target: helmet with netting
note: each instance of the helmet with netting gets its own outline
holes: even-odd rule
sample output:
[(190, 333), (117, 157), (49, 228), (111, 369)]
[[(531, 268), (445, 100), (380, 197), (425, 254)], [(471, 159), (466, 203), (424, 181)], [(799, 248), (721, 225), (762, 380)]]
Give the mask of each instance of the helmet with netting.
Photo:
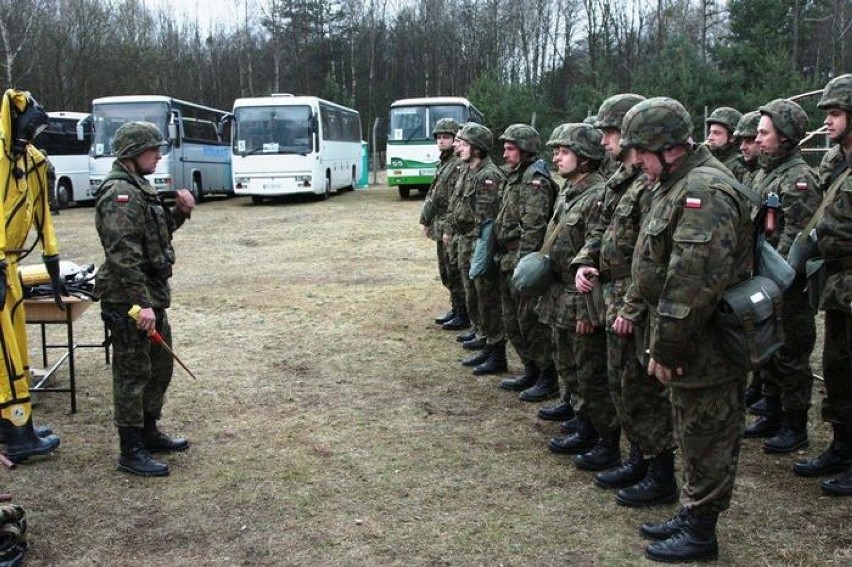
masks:
[(586, 123), (568, 123), (558, 126), (554, 130), (547, 144), (550, 147), (567, 147), (580, 157), (597, 161), (602, 161), (605, 156), (605, 150), (602, 143), (603, 136), (600, 130)]
[(594, 126), (600, 129), (616, 129), (621, 130), (624, 116), (633, 106), (646, 99), (640, 95), (629, 93), (625, 93), (612, 96), (605, 100), (600, 106)]
[(738, 122), (736, 128), (733, 133), (733, 136), (739, 138), (756, 138), (757, 134), (757, 130), (761, 115), (759, 111), (750, 111), (743, 115)]
[(804, 110), (795, 102), (787, 99), (776, 99), (759, 108), (760, 114), (769, 116), (776, 130), (789, 139), (797, 143), (806, 135), (808, 123), (808, 117)]
[(819, 109), (838, 108), (848, 112), (852, 112), (852, 73), (848, 73), (843, 75), (836, 77), (827, 83), (825, 87), (821, 98), (817, 105)]
[(638, 103), (627, 112), (623, 120), (621, 144), (623, 148), (637, 148), (652, 152), (659, 152), (675, 146), (686, 144), (690, 138), (693, 126), (691, 117), (681, 103), (674, 99), (666, 97), (658, 97), (644, 100)]
[(743, 114), (731, 107), (719, 107), (713, 111), (709, 117), (705, 121), (707, 125), (718, 124), (726, 128), (729, 134), (732, 134), (736, 129), (738, 123)]
[(434, 138), (440, 134), (448, 134), (454, 136), (457, 134), (460, 128), (459, 123), (455, 120), (451, 118), (441, 118), (436, 122), (432, 132), (432, 137)]
[(512, 124), (506, 128), (498, 139), (501, 142), (509, 142), (515, 145), (522, 151), (532, 154), (538, 153), (541, 143), (540, 134), (532, 127), (525, 124)]
[(490, 151), (493, 145), (493, 134), (488, 128), (480, 124), (471, 122), (466, 124), (457, 134), (458, 138), (486, 152)]
[(163, 137), (158, 127), (152, 123), (148, 122), (137, 121), (123, 124), (116, 132), (113, 148), (115, 156), (120, 159), (131, 158), (138, 156), (146, 150), (168, 146), (168, 142)]

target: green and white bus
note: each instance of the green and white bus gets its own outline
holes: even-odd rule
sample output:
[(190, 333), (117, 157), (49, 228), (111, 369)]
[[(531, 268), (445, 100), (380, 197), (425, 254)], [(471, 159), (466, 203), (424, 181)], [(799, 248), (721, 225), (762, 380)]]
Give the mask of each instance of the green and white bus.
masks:
[(430, 97), (422, 98), (401, 99), (392, 103), (389, 115), (387, 145), (387, 173), (388, 185), (397, 186), (401, 198), (407, 198), (413, 188), (424, 196), (433, 178), (440, 158), (435, 141), (430, 136), (435, 124), (441, 118), (452, 118), (460, 123), (469, 122), (483, 123), (483, 117), (479, 110), (466, 99), (461, 97)]

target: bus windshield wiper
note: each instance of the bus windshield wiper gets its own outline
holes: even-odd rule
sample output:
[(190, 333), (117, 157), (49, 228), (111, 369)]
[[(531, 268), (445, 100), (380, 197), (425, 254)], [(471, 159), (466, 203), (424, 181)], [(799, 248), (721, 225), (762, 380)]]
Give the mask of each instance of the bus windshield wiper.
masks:
[(243, 157), (244, 157), (255, 154), (263, 150), (263, 146), (259, 146), (247, 151), (246, 151), (241, 154), (239, 154)]

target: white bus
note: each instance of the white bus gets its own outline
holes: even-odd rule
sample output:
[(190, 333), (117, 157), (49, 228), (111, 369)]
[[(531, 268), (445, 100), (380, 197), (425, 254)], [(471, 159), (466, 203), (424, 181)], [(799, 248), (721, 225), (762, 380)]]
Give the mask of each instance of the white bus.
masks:
[(459, 97), (431, 97), (398, 100), (392, 103), (389, 115), (386, 156), (388, 186), (397, 186), (401, 198), (406, 199), (412, 189), (418, 190), (421, 194), (425, 194), (435, 174), (440, 156), (435, 141), (430, 137), (435, 124), (440, 118), (454, 118), (458, 123), (471, 122), (483, 123), (483, 117), (479, 110), (466, 99)]
[(261, 202), (263, 198), (303, 193), (310, 193), (326, 199), (332, 192), (353, 188), (360, 175), (362, 144), (360, 116), (356, 110), (311, 96), (296, 96), (285, 94), (276, 94), (266, 97), (236, 99), (233, 108), (232, 143), (232, 163), (234, 192), (238, 195), (251, 195), (253, 202)]
[(35, 147), (45, 151), (56, 172), (56, 183), (53, 190), (58, 208), (65, 208), (72, 202), (86, 200), (89, 187), (89, 152), (92, 136), (90, 115), (86, 113), (62, 111), (48, 113), (48, 126), (34, 141)]
[(94, 132), (90, 155), (90, 189), (87, 195), (91, 198), (110, 169), (115, 158), (112, 150), (115, 133), (122, 124), (132, 121), (146, 121), (155, 123), (171, 144), (163, 150), (163, 157), (158, 164), (156, 172), (147, 177), (160, 193), (171, 195), (180, 188), (189, 188), (198, 203), (209, 194), (232, 194), (227, 125), (224, 120), (228, 112), (164, 96), (149, 95), (104, 97), (93, 100), (92, 109)]

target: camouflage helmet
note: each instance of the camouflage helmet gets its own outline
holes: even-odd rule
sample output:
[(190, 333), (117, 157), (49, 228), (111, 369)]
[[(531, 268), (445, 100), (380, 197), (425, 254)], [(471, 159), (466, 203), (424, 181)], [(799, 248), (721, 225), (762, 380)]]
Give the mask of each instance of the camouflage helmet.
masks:
[(795, 102), (787, 99), (776, 99), (759, 108), (760, 114), (769, 116), (775, 128), (785, 137), (797, 143), (806, 135), (808, 123), (808, 117), (804, 110)]
[(531, 126), (524, 124), (512, 124), (506, 128), (498, 139), (500, 142), (509, 142), (515, 145), (522, 151), (532, 154), (537, 154), (540, 148), (541, 142), (539, 133)]
[(737, 138), (756, 138), (759, 121), (761, 116), (759, 111), (750, 111), (743, 115), (738, 122), (736, 128), (733, 133), (733, 136)]
[(588, 124), (592, 126), (594, 126), (597, 121), (597, 115), (595, 114), (591, 114), (586, 117), (583, 121), (583, 123)]
[(819, 109), (838, 108), (848, 112), (852, 112), (852, 73), (848, 73), (843, 75), (836, 77), (827, 83), (825, 87), (821, 98), (817, 105)]
[(616, 129), (621, 130), (623, 119), (628, 110), (646, 98), (644, 96), (628, 93), (614, 95), (605, 100), (600, 106), (594, 126), (600, 129)]
[(720, 107), (715, 109), (705, 121), (706, 125), (718, 124), (726, 128), (730, 136), (736, 129), (739, 121), (743, 114), (731, 107)]
[(116, 158), (120, 159), (133, 158), (150, 149), (168, 146), (168, 142), (163, 137), (158, 127), (152, 123), (148, 122), (137, 121), (123, 124), (116, 132), (113, 144), (113, 148)]
[(457, 134), (460, 128), (459, 123), (455, 120), (451, 118), (440, 118), (435, 124), (432, 133), (432, 137), (434, 138), (439, 134), (448, 134), (454, 136)]
[(637, 148), (652, 152), (659, 152), (675, 146), (686, 144), (690, 138), (693, 126), (691, 117), (681, 103), (674, 99), (666, 97), (656, 97), (639, 102), (627, 112), (623, 120), (621, 145), (625, 148)]
[(580, 157), (597, 161), (602, 161), (605, 156), (605, 150), (602, 144), (603, 135), (600, 130), (586, 123), (568, 123), (557, 126), (546, 145), (550, 147), (567, 147)]
[(486, 152), (490, 151), (493, 145), (493, 134), (488, 128), (478, 123), (471, 122), (467, 123), (458, 133), (456, 137)]

